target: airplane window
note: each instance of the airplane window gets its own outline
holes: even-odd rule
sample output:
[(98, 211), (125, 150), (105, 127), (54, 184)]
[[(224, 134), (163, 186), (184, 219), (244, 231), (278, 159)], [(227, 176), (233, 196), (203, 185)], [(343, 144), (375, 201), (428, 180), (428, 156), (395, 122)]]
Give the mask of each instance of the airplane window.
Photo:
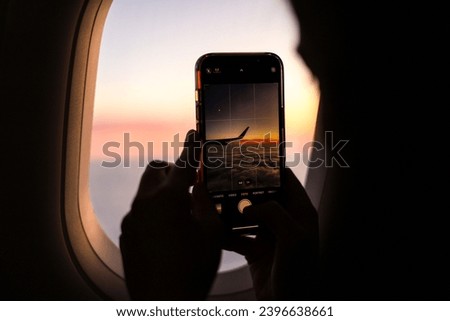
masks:
[[(128, 210), (146, 164), (153, 159), (174, 160), (174, 142), (182, 142), (187, 131), (195, 126), (194, 81), (194, 65), (198, 57), (207, 52), (237, 51), (242, 52), (270, 51), (279, 55), (284, 63), (285, 75), (286, 125), (287, 141), (293, 143), (287, 147), (287, 165), (291, 167), (299, 178), (304, 183), (307, 170), (304, 146), (312, 140), (319, 97), (318, 85), (296, 52), (299, 37), (295, 19), (291, 12), (288, 1), (274, 0), (243, 1), (199, 0), (194, 1), (176, 0), (154, 1), (136, 0), (132, 1), (114, 0), (108, 14), (103, 33), (98, 66), (91, 145), (90, 172), (90, 190), (93, 207), (100, 224), (110, 239), (118, 246), (121, 220)], [(246, 264), (242, 256), (229, 252), (224, 252), (220, 271), (230, 271)]]

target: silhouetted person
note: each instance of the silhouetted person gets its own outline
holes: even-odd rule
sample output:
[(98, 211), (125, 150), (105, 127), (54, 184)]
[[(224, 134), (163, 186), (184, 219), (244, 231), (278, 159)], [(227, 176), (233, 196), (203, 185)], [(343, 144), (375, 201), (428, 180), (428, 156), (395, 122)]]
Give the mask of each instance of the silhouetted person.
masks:
[[(423, 173), (413, 160), (418, 128), (411, 122), (413, 94), (403, 90), (399, 84), (408, 84), (405, 62), (411, 59), (401, 47), (399, 12), (392, 7), (356, 5), (347, 1), (303, 0), (291, 2), (299, 19), (301, 38), (299, 53), (320, 83), (321, 98), (315, 137), (329, 151), (340, 139), (349, 141), (340, 153), (347, 165), (338, 163), (332, 152), (315, 151), (312, 158), (324, 158), (330, 166), (311, 169), (308, 174), (308, 184), (321, 191), (317, 213), (297, 178), (288, 170), (284, 204), (272, 203), (246, 208), (246, 214), (256, 216), (266, 231), (254, 240), (243, 238), (227, 238), (204, 189), (195, 185), (192, 200), (187, 188), (194, 182), (195, 166), (182, 169), (176, 167), (148, 168), (143, 176), (137, 197), (122, 226), (121, 246), (127, 283), (132, 299), (205, 299), (218, 268), (221, 246), (245, 254), (250, 266), (257, 298), (264, 299), (340, 299), (406, 300), (449, 299), (448, 265), (447, 260), (448, 244), (440, 228), (442, 211), (436, 208), (432, 194), (419, 178)], [(333, 142), (327, 142), (325, 132), (333, 132)]]
[[(328, 168), (309, 169), (308, 180), (311, 185), (322, 184), (324, 190), (320, 196), (319, 216), (321, 256), (320, 293), (322, 299), (354, 299), (409, 300), (449, 299), (449, 265), (443, 254), (448, 252), (449, 245), (442, 207), (438, 207), (438, 189), (431, 177), (426, 156), (418, 156), (423, 146), (429, 146), (427, 120), (423, 108), (433, 107), (429, 100), (422, 101), (424, 90), (420, 68), (431, 68), (431, 61), (426, 61), (422, 48), (428, 35), (420, 26), (425, 24), (425, 4), (420, 2), (421, 15), (404, 14), (405, 7), (393, 3), (389, 5), (383, 4), (357, 3), (353, 1), (301, 0), (291, 2), (300, 22), (301, 39), (299, 53), (319, 81), (321, 95), (315, 139), (326, 145), (324, 132), (333, 131), (334, 143), (341, 139), (350, 141), (341, 152), (349, 167), (345, 168), (335, 164)], [(312, 158), (325, 155), (319, 153)]]

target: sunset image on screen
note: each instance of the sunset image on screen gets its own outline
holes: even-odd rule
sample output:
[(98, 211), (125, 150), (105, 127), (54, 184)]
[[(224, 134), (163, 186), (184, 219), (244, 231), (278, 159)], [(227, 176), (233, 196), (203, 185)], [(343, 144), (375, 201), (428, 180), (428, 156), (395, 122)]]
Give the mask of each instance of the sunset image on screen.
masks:
[(204, 148), (204, 163), (207, 187), (210, 192), (276, 187), (280, 186), (279, 143), (280, 120), (279, 115), (279, 85), (275, 83), (258, 83), (256, 84), (244, 84), (210, 85), (204, 87), (204, 102), (206, 146)]

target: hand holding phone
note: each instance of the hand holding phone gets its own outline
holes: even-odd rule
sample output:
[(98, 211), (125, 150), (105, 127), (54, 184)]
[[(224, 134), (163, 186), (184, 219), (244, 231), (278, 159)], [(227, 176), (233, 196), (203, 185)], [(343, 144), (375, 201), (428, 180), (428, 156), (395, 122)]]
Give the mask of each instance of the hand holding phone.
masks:
[(258, 225), (244, 214), (245, 207), (271, 200), (279, 200), (283, 181), (285, 148), (284, 143), (284, 105), (283, 66), (280, 58), (272, 53), (212, 53), (201, 56), (196, 63), (196, 108), (197, 130), (200, 134), (203, 143), (200, 172), (200, 179), (205, 185), (224, 223), (233, 231), (246, 234)]

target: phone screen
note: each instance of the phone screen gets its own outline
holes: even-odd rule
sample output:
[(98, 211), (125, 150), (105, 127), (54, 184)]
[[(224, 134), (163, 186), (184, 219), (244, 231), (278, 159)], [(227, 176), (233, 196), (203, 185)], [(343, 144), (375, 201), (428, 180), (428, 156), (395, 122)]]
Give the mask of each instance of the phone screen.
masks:
[(284, 166), (284, 122), (283, 73), (281, 60), (273, 54), (216, 54), (198, 59), (201, 63), (197, 63), (197, 110), (198, 128), (203, 140), (201, 176), (219, 212), (232, 227), (238, 229), (255, 226), (243, 216), (243, 210), (246, 206), (277, 198), (282, 184), (282, 170)]

